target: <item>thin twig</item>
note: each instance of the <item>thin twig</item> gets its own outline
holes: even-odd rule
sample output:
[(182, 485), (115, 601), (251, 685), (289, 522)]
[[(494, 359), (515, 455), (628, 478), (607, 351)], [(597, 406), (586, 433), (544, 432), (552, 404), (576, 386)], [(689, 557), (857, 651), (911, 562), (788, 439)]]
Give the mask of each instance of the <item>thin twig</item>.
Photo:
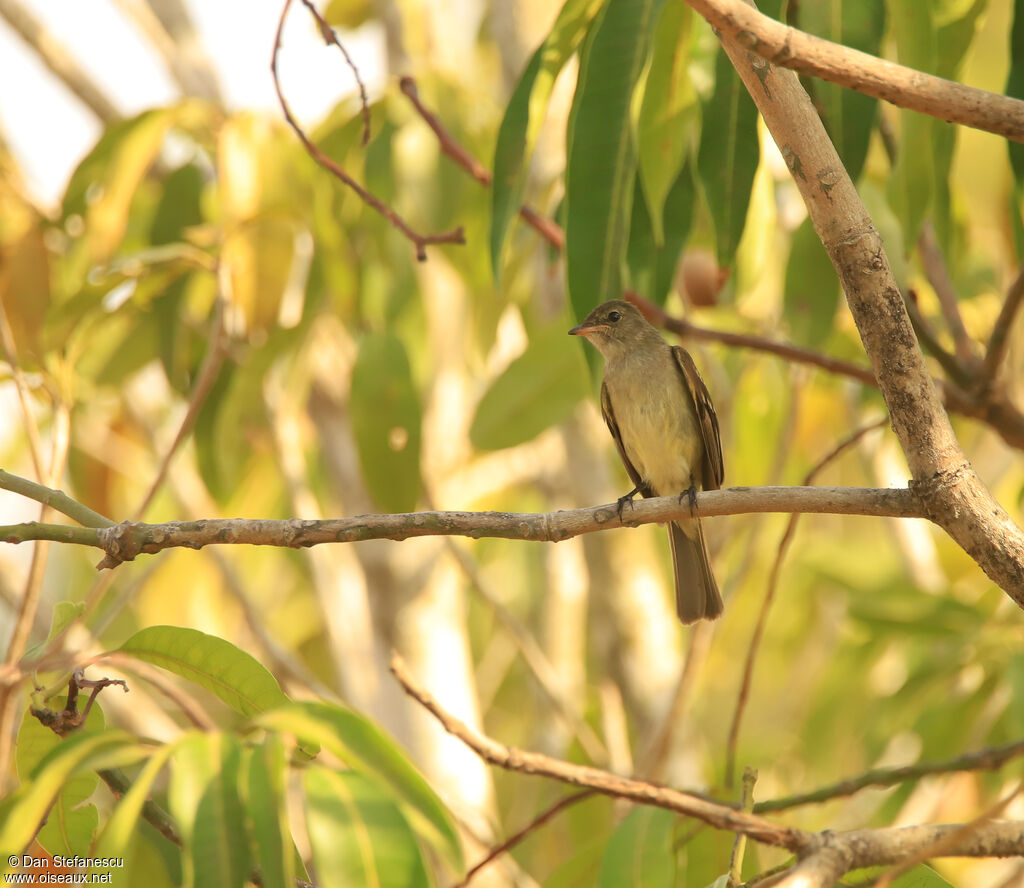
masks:
[[(419, 97), (417, 86), (413, 77), (405, 76), (400, 79), (400, 89), (410, 100), (414, 107), (436, 136), (442, 151), (467, 172), (484, 187), (491, 187), (494, 175), (466, 150), (445, 128), (438, 117), (424, 105)], [(564, 247), (564, 232), (557, 223), (544, 217), (528, 206), (522, 205), (518, 212), (521, 218), (536, 231), (556, 250), (560, 252)]]
[(804, 347), (775, 341), (759, 336), (711, 329), (699, 326), (686, 319), (670, 315), (656, 304), (631, 291), (626, 293), (626, 298), (635, 305), (651, 323), (677, 335), (681, 338), (716, 342), (729, 346), (746, 348), (776, 355), (789, 361), (818, 367), (832, 373), (849, 377), (869, 386), (877, 387), (877, 382), (870, 368), (826, 355)]
[(686, 0), (692, 7), (726, 37), (774, 64), (829, 81), (902, 107), (945, 120), (994, 133), (1024, 143), (1024, 102), (921, 72), (797, 30), (760, 13), (740, 0)]
[(967, 332), (960, 311), (956, 292), (954, 288), (944, 259), (937, 242), (932, 220), (926, 220), (918, 240), (918, 247), (924, 272), (936, 295), (948, 328), (953, 339), (957, 358), (961, 366), (968, 371), (977, 363), (975, 344)]
[(920, 309), (916, 291), (910, 289), (904, 295), (904, 304), (916, 335), (926, 351), (942, 366), (948, 376), (962, 386), (969, 385), (972, 379), (970, 372), (965, 365), (942, 345), (935, 331)]
[(1005, 356), (1009, 341), (1009, 333), (1019, 310), (1024, 303), (1024, 265), (1022, 267), (1011, 285), (991, 332), (986, 351), (976, 382), (978, 391), (984, 393), (989, 391)]
[(579, 792), (563, 797), (535, 818), (528, 824), (500, 844), (491, 849), (485, 857), (469, 869), (463, 879), (451, 887), (453, 888), (465, 888), (476, 874), (495, 859), (520, 843), (562, 811), (579, 802), (591, 797), (598, 792), (594, 789), (586, 789)]
[(133, 520), (137, 521), (141, 520), (166, 477), (171, 461), (192, 428), (199, 413), (218, 377), (226, 352), (226, 332), (224, 322), (224, 299), (217, 298), (212, 319), (207, 350), (202, 362), (199, 373), (189, 398), (188, 405), (175, 437), (165, 453), (155, 477), (133, 516)]
[(359, 71), (344, 45), (339, 40), (333, 28), (319, 12), (310, 0), (300, 0), (317, 22), (321, 35), (327, 45), (333, 44), (339, 49), (355, 80), (359, 90), (361, 113), (363, 120), (363, 127), (361, 143), (364, 147), (369, 143), (371, 132), (371, 121), (369, 105), (366, 88)]
[[(726, 785), (731, 786), (734, 778), (736, 754), (741, 722), (752, 684), (754, 667), (769, 614), (777, 590), (782, 564), (795, 532), (799, 515), (793, 514), (789, 519), (778, 546), (766, 587), (760, 610), (748, 648), (742, 677), (727, 742), (725, 777)], [(858, 429), (841, 441), (812, 467), (805, 477), (805, 484), (811, 484), (820, 472), (843, 453), (870, 432), (885, 425), (889, 421), (887, 416), (879, 420)]]
[(670, 788), (621, 776), (595, 768), (566, 762), (540, 754), (509, 747), (474, 731), (442, 708), (436, 700), (413, 679), (403, 659), (396, 653), (392, 655), (391, 670), (406, 692), (436, 718), (445, 730), (463, 742), (485, 761), (513, 771), (559, 780), (569, 784), (593, 789), (601, 793), (667, 809), (696, 818), (716, 828), (744, 833), (758, 841), (795, 851), (804, 847), (811, 836), (800, 830), (777, 825), (751, 814), (746, 814), (730, 807)]
[(399, 214), (351, 177), (343, 168), (327, 155), (310, 139), (293, 115), (286, 100), (280, 83), (277, 66), (284, 24), (292, 0), (285, 0), (276, 32), (271, 62), (271, 70), (274, 86), (284, 117), (314, 161), (327, 170), (358, 195), (360, 199), (384, 217), (415, 246), (417, 260), (426, 261), (426, 249), (428, 245), (447, 243), (465, 244), (464, 229), (460, 226), (448, 232), (438, 234), (422, 235), (412, 229)]
[(48, 487), (0, 469), (0, 488), (19, 494), (49, 507), (54, 510), (63, 514), (85, 527), (100, 527), (112, 525), (116, 522), (76, 501), (62, 491)]
[(933, 762), (922, 762), (906, 766), (872, 769), (860, 775), (825, 786), (811, 792), (758, 802), (753, 809), (756, 813), (766, 813), (786, 810), (810, 804), (818, 804), (838, 798), (849, 796), (869, 787), (888, 787), (934, 775), (971, 771), (995, 771), (1013, 759), (1024, 756), (1024, 739), (1001, 746), (980, 749), (949, 759)]
[[(745, 853), (747, 836), (738, 833), (734, 840), (728, 873), (727, 888), (737, 888), (742, 881), (741, 874)], [(741, 810), (747, 813), (751, 813), (753, 809), (753, 790), (757, 780), (758, 773), (754, 768), (747, 767), (744, 772), (742, 784), (742, 793)]]

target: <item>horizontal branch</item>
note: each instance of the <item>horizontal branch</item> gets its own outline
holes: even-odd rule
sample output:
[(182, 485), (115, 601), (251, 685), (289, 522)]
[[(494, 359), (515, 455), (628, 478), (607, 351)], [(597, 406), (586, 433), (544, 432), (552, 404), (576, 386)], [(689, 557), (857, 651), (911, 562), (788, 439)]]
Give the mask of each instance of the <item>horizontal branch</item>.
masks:
[(923, 516), (914, 491), (898, 488), (807, 487), (765, 487), (740, 487), (695, 493), (693, 509), (688, 494), (635, 501), (620, 510), (617, 503), (546, 513), (439, 511), (369, 515), (332, 519), (209, 519), (151, 524), (130, 521), (103, 528), (78, 528), (33, 522), (0, 527), (0, 539), (11, 544), (44, 539), (102, 548), (108, 555), (97, 567), (113, 567), (136, 556), (178, 547), (199, 549), (209, 545), (264, 545), (299, 548), (327, 543), (354, 542), (376, 539), (402, 540), (422, 536), (464, 536), (472, 538), (501, 538), (553, 543), (595, 531), (670, 521), (697, 515), (704, 517), (766, 512), (839, 514), (911, 518)]
[(1024, 101), (927, 74), (806, 33), (768, 17), (740, 0), (686, 0), (689, 4), (715, 28), (738, 44), (775, 64), (843, 86), (901, 107), (954, 123), (994, 133), (1018, 142), (1024, 142)]

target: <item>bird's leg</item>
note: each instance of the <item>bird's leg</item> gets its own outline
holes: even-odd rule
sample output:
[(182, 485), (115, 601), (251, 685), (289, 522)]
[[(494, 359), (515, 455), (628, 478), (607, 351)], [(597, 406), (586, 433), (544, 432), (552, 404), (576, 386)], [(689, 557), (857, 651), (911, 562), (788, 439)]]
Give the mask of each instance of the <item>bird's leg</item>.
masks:
[(696, 497), (697, 489), (695, 483), (691, 483), (691, 486), (686, 490), (679, 494), (678, 503), (682, 505), (684, 496), (688, 499), (691, 516), (691, 518), (695, 517), (696, 505)]
[(633, 498), (640, 492), (639, 487), (634, 487), (632, 491), (617, 499), (617, 514), (620, 521), (622, 520), (622, 516), (624, 505), (628, 502), (632, 509), (633, 505)]

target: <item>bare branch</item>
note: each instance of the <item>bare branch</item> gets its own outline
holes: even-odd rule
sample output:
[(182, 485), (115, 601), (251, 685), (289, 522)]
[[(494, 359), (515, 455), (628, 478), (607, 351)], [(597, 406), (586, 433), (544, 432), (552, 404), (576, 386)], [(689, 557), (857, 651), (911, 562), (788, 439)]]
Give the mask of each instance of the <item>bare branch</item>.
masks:
[(105, 528), (76, 528), (32, 522), (0, 527), (0, 540), (11, 543), (45, 539), (103, 548), (107, 554), (97, 568), (109, 568), (138, 556), (178, 547), (197, 549), (210, 545), (261, 545), (302, 548), (320, 544), (429, 536), (491, 537), (539, 542), (557, 542), (586, 533), (698, 516), (707, 517), (756, 512), (804, 512), (895, 517), (922, 517), (921, 507), (910, 489), (835, 487), (740, 487), (698, 492), (692, 511), (689, 495), (649, 498), (636, 503), (621, 516), (617, 503), (546, 513), (463, 512), (443, 511), (383, 514), (319, 520), (299, 519), (209, 519), (152, 524), (125, 522)]
[(690, 5), (716, 28), (724, 39), (777, 65), (826, 80), (902, 107), (945, 120), (1001, 135), (1018, 142), (1024, 142), (1024, 102), (921, 72), (814, 36), (782, 24), (738, 0), (686, 0)]
[(476, 732), (445, 711), (435, 699), (413, 679), (405, 663), (398, 654), (393, 654), (390, 669), (407, 693), (423, 706), (439, 721), (446, 731), (459, 739), (486, 761), (507, 769), (546, 777), (640, 803), (666, 808), (698, 819), (717, 828), (744, 834), (764, 843), (797, 851), (807, 846), (809, 835), (800, 830), (777, 825), (758, 817), (700, 797), (656, 784), (624, 777), (592, 767), (577, 765), (540, 754), (509, 747)]
[(275, 37), (271, 63), (271, 69), (275, 90), (286, 121), (296, 134), (307, 151), (317, 164), (330, 172), (400, 231), (415, 247), (417, 260), (426, 261), (426, 246), (436, 244), (446, 243), (465, 244), (464, 229), (460, 226), (451, 231), (439, 234), (423, 235), (413, 230), (398, 213), (352, 178), (343, 168), (321, 150), (307, 135), (293, 115), (283, 93), (280, 83), (277, 66), (284, 22), (292, 0), (285, 0)]
[(978, 379), (978, 389), (985, 393), (990, 389), (1007, 350), (1010, 330), (1024, 301), (1024, 268), (1023, 266), (1011, 285), (992, 330)]

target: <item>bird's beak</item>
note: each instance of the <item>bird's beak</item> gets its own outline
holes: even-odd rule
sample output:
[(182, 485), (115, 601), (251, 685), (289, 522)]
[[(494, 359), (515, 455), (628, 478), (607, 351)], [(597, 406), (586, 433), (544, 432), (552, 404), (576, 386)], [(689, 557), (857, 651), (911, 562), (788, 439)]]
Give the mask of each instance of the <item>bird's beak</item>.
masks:
[(567, 331), (569, 335), (577, 335), (586, 337), (590, 334), (599, 331), (608, 329), (607, 325), (600, 324), (596, 325), (589, 325), (581, 324)]

